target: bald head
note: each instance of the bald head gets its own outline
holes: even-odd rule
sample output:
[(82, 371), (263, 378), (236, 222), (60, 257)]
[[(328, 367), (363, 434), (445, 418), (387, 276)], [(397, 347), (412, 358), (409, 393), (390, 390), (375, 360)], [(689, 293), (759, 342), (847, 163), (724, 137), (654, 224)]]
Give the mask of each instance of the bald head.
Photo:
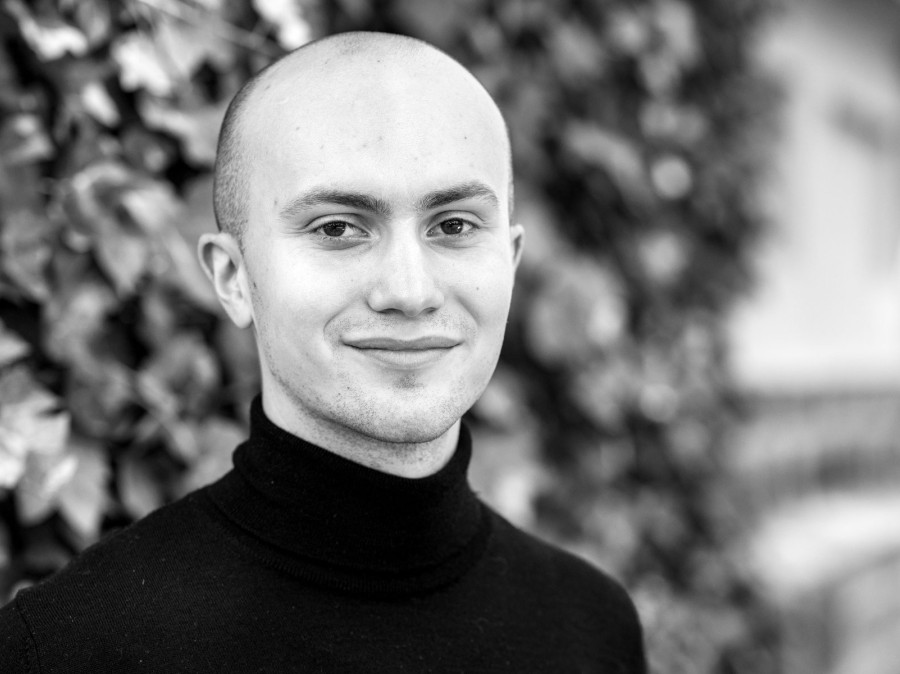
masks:
[[(391, 125), (394, 113), (400, 121), (408, 112), (408, 104), (428, 98), (437, 106), (448, 97), (466, 100), (483, 118), (482, 123), (494, 131), (492, 140), (505, 154), (509, 172), (507, 196), (511, 212), (512, 192), (511, 154), (505, 121), (490, 96), (472, 75), (456, 61), (427, 43), (405, 36), (380, 33), (355, 32), (338, 34), (313, 42), (281, 58), (248, 81), (230, 103), (220, 132), (215, 170), (214, 207), (219, 229), (230, 233), (241, 243), (251, 218), (249, 201), (258, 166), (272, 162), (280, 135), (314, 129), (333, 114), (343, 120), (355, 119), (361, 127), (371, 122)], [(305, 157), (291, 157), (290, 161), (303, 162)]]
[(510, 222), (510, 152), (505, 122), (492, 98), (467, 70), (437, 49), (406, 37), (354, 32), (327, 38), (290, 54), (253, 79), (231, 104), (220, 140), (214, 200), (221, 232), (200, 237), (199, 258), (230, 318), (240, 327), (253, 327), (257, 337), (265, 412), (276, 424), (296, 435), (370, 465), (395, 466), (405, 475), (409, 456), (419, 476), (442, 465), (455, 447), (459, 419), (483, 391), (497, 363), (510, 308), (515, 270), (522, 250), (523, 228)]

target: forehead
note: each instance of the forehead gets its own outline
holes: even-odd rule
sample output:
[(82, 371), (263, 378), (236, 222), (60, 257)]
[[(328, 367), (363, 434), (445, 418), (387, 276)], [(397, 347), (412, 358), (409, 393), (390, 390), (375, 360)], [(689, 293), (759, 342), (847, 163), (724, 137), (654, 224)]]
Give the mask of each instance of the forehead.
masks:
[(422, 192), (441, 188), (445, 184), (478, 181), (492, 185), (501, 199), (505, 197), (509, 175), (509, 147), (503, 120), (487, 93), (458, 64), (430, 63), (426, 60), (413, 66), (373, 68), (337, 63), (328, 64), (311, 76), (309, 72), (285, 73), (264, 84), (247, 119), (248, 158), (255, 182), (252, 198), (264, 194), (270, 198), (312, 185), (342, 185), (392, 194)]

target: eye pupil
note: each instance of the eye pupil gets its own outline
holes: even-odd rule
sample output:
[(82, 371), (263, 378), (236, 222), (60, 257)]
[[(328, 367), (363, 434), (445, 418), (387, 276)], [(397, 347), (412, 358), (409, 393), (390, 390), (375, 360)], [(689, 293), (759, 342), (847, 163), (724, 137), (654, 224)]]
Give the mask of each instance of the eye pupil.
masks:
[(335, 237), (339, 237), (345, 233), (347, 225), (344, 223), (335, 222), (323, 225), (322, 231), (326, 236)]
[(464, 223), (459, 220), (449, 220), (441, 223), (441, 229), (444, 234), (451, 235), (461, 234), (464, 228)]

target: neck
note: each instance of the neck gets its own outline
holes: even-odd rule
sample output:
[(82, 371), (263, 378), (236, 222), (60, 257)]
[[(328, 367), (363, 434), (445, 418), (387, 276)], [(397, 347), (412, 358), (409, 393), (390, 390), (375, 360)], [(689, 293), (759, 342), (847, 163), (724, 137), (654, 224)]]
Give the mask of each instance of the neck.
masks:
[(471, 438), (464, 426), (460, 426), (458, 446), (443, 469), (420, 479), (408, 479), (371, 469), (307, 442), (275, 425), (266, 416), (258, 397), (251, 406), (250, 436), (234, 452), (234, 469), (207, 490), (221, 515), (238, 527), (241, 536), (248, 536), (255, 549), (268, 551), (277, 567), (336, 589), (381, 593), (418, 592), (450, 582), (479, 560), (490, 537), (490, 518), (465, 479), (471, 454)]
[(438, 437), (422, 441), (398, 441), (376, 437), (363, 431), (304, 413), (291, 403), (273, 395), (262, 395), (262, 407), (269, 420), (281, 429), (346, 459), (381, 472), (405, 478), (421, 478), (435, 473), (445, 466), (450, 459), (458, 443), (460, 424), (459, 420)]

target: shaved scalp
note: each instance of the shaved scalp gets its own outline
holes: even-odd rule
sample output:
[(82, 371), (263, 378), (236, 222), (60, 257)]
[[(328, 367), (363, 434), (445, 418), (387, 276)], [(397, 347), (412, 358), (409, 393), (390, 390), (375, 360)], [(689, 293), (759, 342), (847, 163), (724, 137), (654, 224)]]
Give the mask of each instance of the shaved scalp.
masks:
[[(250, 178), (252, 167), (248, 145), (248, 136), (252, 126), (250, 113), (262, 95), (260, 90), (268, 89), (267, 85), (292, 72), (307, 79), (325, 65), (377, 71), (386, 63), (396, 64), (426, 55), (455, 65), (476, 83), (474, 76), (455, 60), (430, 44), (408, 36), (370, 32), (349, 32), (329, 36), (307, 44), (275, 61), (246, 82), (231, 102), (226, 112), (219, 136), (214, 176), (214, 211), (219, 230), (231, 233), (241, 245), (248, 226), (249, 214), (248, 202)], [(505, 133), (506, 150), (510, 164), (509, 192), (510, 216), (512, 212), (513, 184), (508, 130), (498, 110)], [(326, 85), (338, 87), (342, 84), (338, 82)]]

